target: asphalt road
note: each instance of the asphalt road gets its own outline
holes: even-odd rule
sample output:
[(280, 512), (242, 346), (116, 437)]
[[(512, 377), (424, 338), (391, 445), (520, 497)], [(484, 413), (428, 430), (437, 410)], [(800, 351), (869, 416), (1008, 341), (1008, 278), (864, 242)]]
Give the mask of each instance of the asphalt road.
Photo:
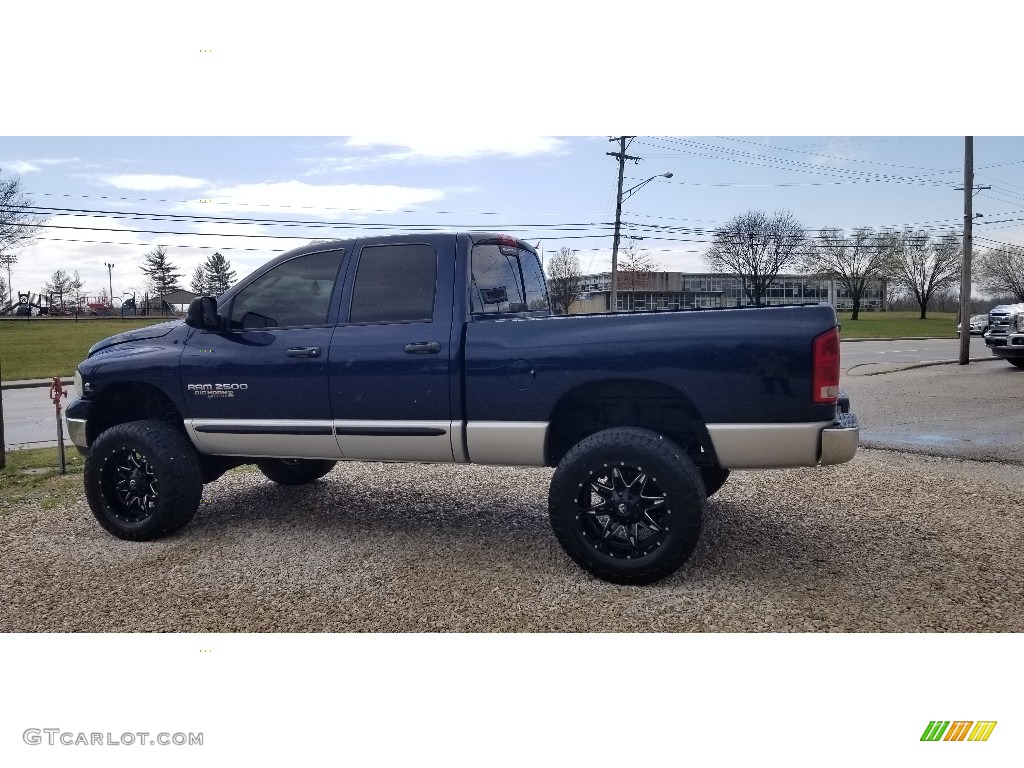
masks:
[[(13, 450), (27, 448), (53, 447), (57, 445), (54, 403), (50, 400), (48, 387), (45, 386), (21, 389), (2, 389), (3, 404), (4, 434), (6, 448)], [(66, 423), (61, 419), (65, 438), (68, 445)], [(62, 404), (62, 409), (73, 395), (69, 392), (68, 397)]]
[[(906, 339), (904, 340), (889, 340), (844, 342), (841, 346), (842, 367), (844, 371), (851, 371), (862, 366), (878, 367), (896, 365), (928, 363), (940, 361), (959, 360), (959, 339)], [(971, 336), (970, 357), (975, 358), (992, 357), (981, 336)]]
[(861, 445), (865, 447), (886, 448), (945, 457), (1024, 464), (1024, 410), (1021, 406), (1021, 394), (1024, 390), (1024, 372), (995, 357), (964, 366), (952, 364), (907, 369), (896, 366), (873, 364), (850, 367), (842, 378), (842, 388), (851, 396), (852, 408), (861, 423)]

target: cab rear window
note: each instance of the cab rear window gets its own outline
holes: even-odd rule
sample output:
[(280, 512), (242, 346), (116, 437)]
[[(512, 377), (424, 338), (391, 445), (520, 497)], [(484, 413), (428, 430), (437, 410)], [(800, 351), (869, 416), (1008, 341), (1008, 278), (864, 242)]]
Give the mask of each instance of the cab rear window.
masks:
[(525, 249), (499, 244), (476, 244), (472, 251), (471, 310), (475, 314), (489, 314), (535, 312), (548, 312), (549, 306), (545, 281), (535, 254)]

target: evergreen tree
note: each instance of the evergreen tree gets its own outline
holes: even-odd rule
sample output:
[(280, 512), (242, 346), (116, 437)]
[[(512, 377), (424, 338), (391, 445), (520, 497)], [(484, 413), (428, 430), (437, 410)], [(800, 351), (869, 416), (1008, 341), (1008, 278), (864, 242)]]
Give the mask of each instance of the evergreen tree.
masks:
[(219, 295), (227, 291), (236, 280), (236, 273), (231, 267), (230, 261), (217, 251), (203, 263), (206, 292), (212, 295)]
[(198, 265), (195, 270), (191, 282), (191, 290), (198, 295), (207, 295), (209, 292), (207, 286), (206, 274), (204, 269), (204, 265)]
[(169, 259), (164, 246), (158, 246), (144, 255), (145, 263), (140, 269), (146, 274), (147, 286), (151, 293), (157, 296), (163, 296), (180, 289), (179, 280), (184, 274), (177, 271)]

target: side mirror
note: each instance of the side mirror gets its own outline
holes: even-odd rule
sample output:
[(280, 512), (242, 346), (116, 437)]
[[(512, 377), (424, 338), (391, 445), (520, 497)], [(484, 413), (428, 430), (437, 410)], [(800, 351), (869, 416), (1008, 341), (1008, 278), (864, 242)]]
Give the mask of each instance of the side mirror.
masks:
[(220, 330), (220, 319), (217, 313), (217, 303), (215, 298), (206, 296), (196, 297), (190, 304), (186, 317), (186, 324), (192, 327), (207, 330)]

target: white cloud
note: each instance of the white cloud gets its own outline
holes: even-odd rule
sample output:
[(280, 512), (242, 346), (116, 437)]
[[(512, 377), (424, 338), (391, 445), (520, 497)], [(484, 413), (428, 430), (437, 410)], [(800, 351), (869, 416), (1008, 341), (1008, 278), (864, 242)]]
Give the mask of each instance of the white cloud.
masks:
[(202, 179), (177, 175), (149, 174), (119, 174), (100, 177), (102, 181), (117, 188), (141, 191), (157, 191), (167, 189), (195, 189), (209, 186), (209, 182)]
[(0, 168), (3, 168), (17, 174), (23, 174), (41, 170), (40, 166), (28, 161), (13, 161), (8, 163), (0, 163)]
[(28, 160), (0, 161), (0, 168), (19, 174), (42, 171), (40, 166), (49, 165), (57, 165), (65, 163), (76, 162), (80, 158), (40, 158)]
[(382, 157), (390, 161), (407, 160), (446, 161), (475, 159), (487, 156), (527, 157), (533, 155), (558, 153), (564, 150), (564, 141), (554, 137), (532, 136), (465, 136), (440, 134), (435, 136), (355, 136), (348, 138), (344, 144), (345, 148), (362, 150), (384, 148), (392, 149)]
[(518, 158), (540, 155), (562, 154), (567, 150), (567, 141), (553, 137), (527, 136), (500, 137), (444, 135), (434, 136), (402, 136), (375, 135), (371, 136), (354, 136), (339, 142), (334, 142), (330, 146), (351, 151), (348, 155), (301, 158), (311, 167), (304, 176), (315, 176), (331, 173), (356, 171), (384, 165), (415, 162), (424, 163), (460, 162), (491, 157), (507, 157)]
[(244, 184), (234, 186), (209, 189), (202, 194), (211, 203), (189, 202), (178, 206), (178, 211), (211, 215), (231, 213), (244, 213), (254, 217), (270, 213), (330, 217), (336, 217), (341, 213), (390, 213), (418, 205), (443, 199), (444, 192), (436, 189), (382, 185), (350, 184), (334, 185), (314, 185), (297, 181)]

